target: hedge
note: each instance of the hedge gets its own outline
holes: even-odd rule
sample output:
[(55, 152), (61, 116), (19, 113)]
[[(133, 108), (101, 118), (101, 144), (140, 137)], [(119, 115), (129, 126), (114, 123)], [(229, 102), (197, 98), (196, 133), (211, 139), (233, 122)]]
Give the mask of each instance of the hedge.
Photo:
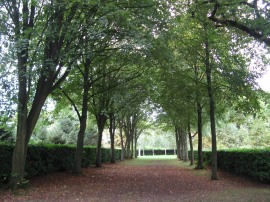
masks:
[[(217, 160), (218, 167), (238, 175), (248, 176), (254, 178), (258, 179), (265, 182), (270, 182), (270, 148), (265, 149), (236, 149), (222, 150), (218, 151), (217, 156), (218, 162)], [(204, 161), (211, 164), (211, 151), (204, 151), (203, 154)], [(196, 150), (194, 157), (198, 156)]]
[[(58, 171), (72, 171), (74, 162), (74, 156), (76, 148), (75, 146), (65, 145), (29, 145), (27, 150), (26, 165), (25, 169), (26, 171), (26, 178), (28, 179), (37, 176), (39, 176)], [(12, 144), (0, 143), (0, 183), (6, 182), (9, 180), (11, 172), (12, 158), (13, 151), (14, 147)], [(84, 147), (82, 163), (82, 167), (87, 167), (90, 165), (95, 163), (96, 155), (96, 147)], [(102, 148), (102, 162), (110, 161), (110, 149)], [(121, 154), (121, 150), (115, 150), (115, 158), (120, 160)]]
[[(203, 151), (203, 162), (206, 164), (211, 164), (211, 151)], [(194, 159), (197, 160), (198, 160), (198, 151), (195, 150), (194, 153)], [(189, 157), (190, 159), (190, 151), (188, 151)]]

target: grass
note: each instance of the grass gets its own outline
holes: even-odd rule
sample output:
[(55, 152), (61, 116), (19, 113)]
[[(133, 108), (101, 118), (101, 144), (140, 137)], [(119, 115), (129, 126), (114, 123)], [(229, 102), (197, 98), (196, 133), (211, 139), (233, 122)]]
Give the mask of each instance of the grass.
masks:
[[(123, 162), (120, 163), (125, 166), (154, 166), (152, 165), (161, 166), (159, 165), (166, 166), (171, 166), (180, 167), (193, 170), (196, 166), (197, 165), (193, 165), (191, 166), (189, 161), (185, 162), (181, 161), (178, 160), (176, 155), (156, 155), (154, 156), (143, 156), (133, 159), (123, 161)], [(201, 172), (203, 171), (198, 171), (198, 173)], [(205, 170), (204, 172), (206, 172)], [(195, 170), (194, 171), (195, 173)]]
[(162, 155), (158, 155), (156, 156), (142, 156), (134, 159), (128, 160), (123, 161), (122, 164), (128, 166), (151, 166), (149, 165), (153, 166), (153, 164), (156, 165), (171, 165), (175, 166), (180, 163), (177, 161), (177, 157), (174, 155), (165, 155), (167, 156)]

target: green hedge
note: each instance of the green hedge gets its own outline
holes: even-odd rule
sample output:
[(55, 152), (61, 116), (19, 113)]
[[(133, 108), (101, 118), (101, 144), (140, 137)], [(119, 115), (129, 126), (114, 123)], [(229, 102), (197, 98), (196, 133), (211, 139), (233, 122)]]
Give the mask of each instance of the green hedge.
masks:
[[(203, 151), (203, 162), (207, 164), (211, 164), (211, 151)], [(198, 160), (198, 151), (195, 150), (194, 153), (194, 159), (197, 160)], [(190, 151), (188, 151), (189, 157), (190, 160)]]
[[(265, 149), (238, 149), (222, 150), (218, 151), (217, 156), (218, 162), (218, 167), (233, 173), (240, 175), (252, 177), (261, 180), (259, 181), (270, 182), (270, 148)], [(203, 157), (205, 162), (209, 162), (211, 165), (211, 151), (203, 151)], [(197, 159), (197, 153), (195, 150), (195, 159)]]
[[(44, 175), (52, 172), (59, 171), (72, 171), (73, 167), (74, 160), (74, 156), (76, 148), (75, 146), (65, 145), (29, 145), (27, 153), (25, 171), (26, 169), (26, 178), (31, 178), (31, 177)], [(9, 179), (11, 171), (12, 157), (14, 146), (13, 144), (0, 143), (0, 182), (5, 182)], [(96, 147), (84, 147), (82, 163), (82, 167), (87, 167), (90, 165), (95, 163), (96, 155)], [(102, 162), (110, 161), (110, 149), (102, 148)], [(121, 150), (115, 150), (115, 158), (120, 160), (121, 154)]]

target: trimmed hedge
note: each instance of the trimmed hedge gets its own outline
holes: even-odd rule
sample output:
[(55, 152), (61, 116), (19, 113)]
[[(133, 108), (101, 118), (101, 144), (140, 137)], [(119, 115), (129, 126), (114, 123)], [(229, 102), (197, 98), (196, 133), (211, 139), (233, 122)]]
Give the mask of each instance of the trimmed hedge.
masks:
[[(74, 158), (76, 147), (68, 145), (29, 145), (27, 150), (26, 165), (25, 169), (26, 171), (26, 178), (28, 179), (37, 176), (39, 176), (58, 171), (72, 171), (74, 162)], [(0, 182), (6, 182), (10, 177), (12, 161), (12, 157), (14, 146), (13, 144), (0, 143)], [(84, 147), (82, 163), (82, 167), (87, 167), (95, 163), (96, 155), (96, 147)], [(102, 148), (102, 162), (110, 161), (110, 149)], [(117, 160), (121, 158), (121, 150), (115, 150), (115, 157)]]
[[(203, 162), (207, 164), (211, 164), (211, 151), (203, 151)], [(198, 160), (198, 151), (195, 150), (194, 153), (194, 159), (197, 160)], [(190, 160), (191, 153), (190, 155), (190, 151), (188, 151), (189, 158)]]
[[(218, 162), (218, 167), (233, 173), (240, 175), (252, 177), (261, 180), (259, 181), (270, 182), (270, 148), (265, 149), (236, 149), (222, 150), (218, 151), (217, 156)], [(211, 165), (211, 151), (204, 151), (203, 154), (204, 162), (209, 162)], [(197, 151), (194, 154), (197, 160)]]

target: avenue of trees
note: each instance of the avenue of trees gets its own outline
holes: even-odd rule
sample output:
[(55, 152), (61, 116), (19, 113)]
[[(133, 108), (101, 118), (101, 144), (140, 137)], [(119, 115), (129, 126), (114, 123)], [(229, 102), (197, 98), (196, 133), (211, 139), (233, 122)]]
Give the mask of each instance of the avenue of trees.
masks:
[[(91, 1), (85, 0), (45, 0), (41, 1), (31, 0), (0, 0), (0, 60), (1, 100), (0, 104), (1, 116), (0, 140), (15, 141), (10, 184), (12, 189), (17, 189), (25, 177), (25, 160), (29, 143), (76, 144), (74, 160), (74, 173), (81, 173), (83, 145), (95, 145), (97, 149), (96, 168), (101, 166), (101, 150), (104, 131), (108, 132), (111, 155), (111, 163), (115, 163), (114, 152), (115, 144), (122, 149), (122, 158), (132, 158), (139, 144), (146, 143), (142, 140), (149, 131), (154, 130), (170, 139), (173, 130), (179, 159), (188, 160), (188, 150), (198, 149), (197, 169), (202, 169), (202, 149), (206, 147), (212, 150), (212, 172), (211, 179), (217, 180), (217, 146), (228, 147), (239, 147), (244, 145), (240, 143), (246, 141), (248, 146), (266, 146), (270, 143), (269, 108), (269, 94), (261, 90), (255, 80), (262, 75), (268, 63), (270, 40), (270, 2), (266, 0), (235, 0), (229, 1), (209, 0), (184, 0), (180, 1), (144, 0), (131, 1), (125, 0), (114, 1), (98, 0)], [(232, 140), (235, 135), (238, 141)], [(154, 126), (150, 126), (152, 122), (156, 122)], [(166, 145), (171, 146), (171, 140)]]

